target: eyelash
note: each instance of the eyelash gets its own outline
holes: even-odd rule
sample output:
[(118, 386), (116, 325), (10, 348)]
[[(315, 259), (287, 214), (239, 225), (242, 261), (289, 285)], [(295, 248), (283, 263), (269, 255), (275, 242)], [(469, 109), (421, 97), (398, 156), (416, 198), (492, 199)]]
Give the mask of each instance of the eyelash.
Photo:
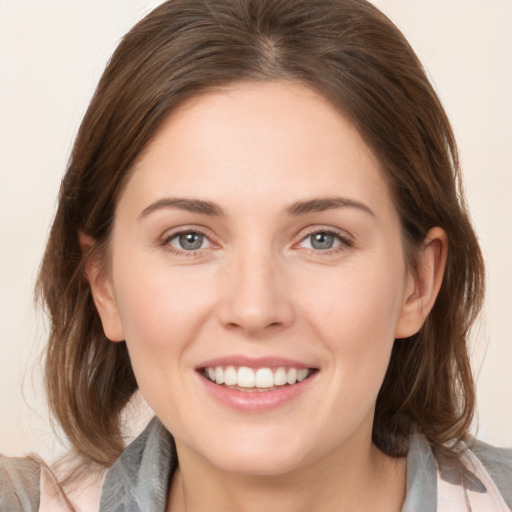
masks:
[[(330, 228), (313, 228), (305, 234), (294, 246), (301, 244), (310, 237), (317, 234), (322, 234), (335, 237), (340, 243), (338, 246), (325, 250), (310, 248), (306, 248), (311, 254), (327, 256), (339, 253), (354, 245), (353, 240), (341, 232)], [(197, 228), (187, 229), (178, 231), (166, 236), (161, 240), (160, 245), (173, 254), (182, 257), (194, 257), (199, 255), (205, 249), (189, 250), (191, 251), (175, 249), (170, 242), (180, 236), (187, 234), (197, 234), (203, 236), (210, 244), (214, 245), (209, 236), (202, 230)]]

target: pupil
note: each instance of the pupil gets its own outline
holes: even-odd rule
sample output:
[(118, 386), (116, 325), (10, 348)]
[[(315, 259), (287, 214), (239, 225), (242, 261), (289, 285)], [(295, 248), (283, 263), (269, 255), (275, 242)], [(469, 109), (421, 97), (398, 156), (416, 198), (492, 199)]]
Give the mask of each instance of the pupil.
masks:
[(203, 240), (203, 235), (197, 233), (188, 233), (180, 235), (179, 240), (180, 244), (183, 249), (190, 250), (194, 250), (198, 249), (202, 246)]
[(312, 236), (312, 247), (316, 249), (329, 249), (333, 247), (334, 243), (334, 236), (326, 233), (317, 233)]

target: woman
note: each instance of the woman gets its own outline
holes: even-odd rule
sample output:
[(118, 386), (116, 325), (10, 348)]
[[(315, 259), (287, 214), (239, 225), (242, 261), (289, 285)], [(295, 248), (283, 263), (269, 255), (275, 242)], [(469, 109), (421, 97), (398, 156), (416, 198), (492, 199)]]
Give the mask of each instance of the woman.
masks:
[[(367, 2), (359, 0), (266, 0), (208, 1), (170, 0), (130, 30), (111, 59), (80, 128), (61, 193), (37, 288), (49, 311), (52, 326), (47, 355), (46, 382), (51, 409), (77, 453), (81, 465), (55, 483), (51, 472), (30, 462), (3, 461), (6, 510), (20, 502), (29, 510), (265, 510), (276, 504), (283, 510), (498, 510), (511, 508), (512, 455), (474, 441), (468, 435), (474, 407), (474, 392), (466, 345), (467, 333), (481, 305), (484, 263), (464, 206), (455, 144), (448, 120), (413, 51), (392, 23)], [(123, 449), (121, 414), (138, 388), (157, 416), (135, 442)]]

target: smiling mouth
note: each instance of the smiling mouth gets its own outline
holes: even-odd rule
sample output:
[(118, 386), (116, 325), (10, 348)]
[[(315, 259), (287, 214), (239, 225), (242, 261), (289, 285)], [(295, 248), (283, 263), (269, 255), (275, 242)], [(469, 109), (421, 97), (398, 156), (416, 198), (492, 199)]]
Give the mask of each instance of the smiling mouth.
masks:
[(314, 368), (305, 368), (283, 367), (273, 368), (265, 367), (255, 369), (243, 366), (238, 367), (232, 366), (217, 366), (213, 367), (207, 367), (200, 369), (201, 375), (211, 382), (218, 385), (234, 390), (248, 392), (265, 392), (272, 391), (295, 385), (307, 379), (318, 370)]

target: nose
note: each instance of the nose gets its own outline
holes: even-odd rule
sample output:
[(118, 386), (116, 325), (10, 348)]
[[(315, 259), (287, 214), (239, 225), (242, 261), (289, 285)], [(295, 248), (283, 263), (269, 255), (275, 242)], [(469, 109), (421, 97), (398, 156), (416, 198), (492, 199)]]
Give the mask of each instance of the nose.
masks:
[(258, 254), (254, 252), (237, 257), (227, 270), (224, 285), (223, 297), (218, 312), (220, 322), (227, 328), (242, 331), (247, 337), (261, 337), (268, 333), (278, 331), (292, 324), (294, 320), (294, 311), (290, 290), (286, 283), (286, 278), (283, 272), (279, 270), (275, 260), (268, 254)]

